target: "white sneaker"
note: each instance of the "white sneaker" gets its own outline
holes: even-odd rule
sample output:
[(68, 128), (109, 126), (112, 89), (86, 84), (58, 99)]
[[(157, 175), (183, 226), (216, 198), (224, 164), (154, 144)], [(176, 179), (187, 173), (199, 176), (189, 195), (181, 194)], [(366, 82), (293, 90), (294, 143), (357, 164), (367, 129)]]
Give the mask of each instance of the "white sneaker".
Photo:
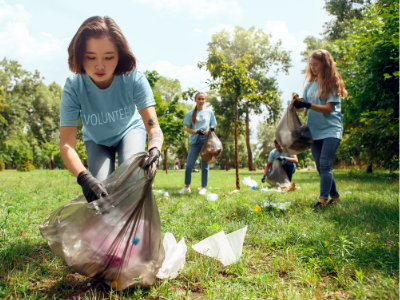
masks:
[(184, 187), (183, 187), (179, 193), (181, 194), (190, 193), (191, 191), (190, 187), (187, 188), (186, 186)]
[(207, 189), (205, 188), (201, 188), (199, 192), (200, 195), (205, 195), (207, 191)]

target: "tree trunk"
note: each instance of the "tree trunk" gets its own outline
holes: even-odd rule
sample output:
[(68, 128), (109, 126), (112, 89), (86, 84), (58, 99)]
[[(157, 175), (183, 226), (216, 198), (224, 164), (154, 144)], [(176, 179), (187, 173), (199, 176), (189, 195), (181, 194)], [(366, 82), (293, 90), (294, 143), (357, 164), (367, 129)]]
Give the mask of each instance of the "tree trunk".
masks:
[(163, 160), (164, 169), (166, 172), (166, 174), (168, 174), (167, 163), (167, 153), (168, 149), (165, 149), (164, 152), (164, 162)]
[(49, 165), (50, 170), (54, 170), (55, 168), (54, 162), (54, 158), (52, 155), (50, 158), (50, 167)]
[(229, 156), (226, 156), (225, 164), (227, 165), (225, 165), (226, 171), (229, 171), (230, 167), (229, 169)]
[(246, 142), (248, 157), (248, 165), (249, 171), (254, 171), (252, 160), (252, 153), (250, 145), (250, 138), (249, 121), (249, 112), (247, 108), (246, 113), (246, 117), (245, 121), (246, 125)]
[(185, 159), (183, 159), (181, 160), (180, 169), (184, 169), (185, 163)]
[(240, 189), (239, 173), (239, 165), (238, 146), (238, 98), (236, 94), (235, 97), (235, 159), (236, 177), (236, 188), (239, 189)]
[(361, 161), (359, 155), (354, 155), (354, 158), (359, 169), (361, 169)]

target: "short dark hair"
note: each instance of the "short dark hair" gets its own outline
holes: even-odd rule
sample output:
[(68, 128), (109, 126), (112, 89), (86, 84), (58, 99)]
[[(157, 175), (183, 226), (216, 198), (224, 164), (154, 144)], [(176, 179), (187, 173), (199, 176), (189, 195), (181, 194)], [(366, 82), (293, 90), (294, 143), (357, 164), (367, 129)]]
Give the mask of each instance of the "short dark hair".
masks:
[(113, 75), (119, 75), (131, 72), (133, 72), (136, 68), (137, 63), (136, 58), (133, 54), (126, 39), (118, 26), (112, 18), (108, 17), (103, 17), (95, 16), (87, 19), (83, 23), (79, 28), (69, 45), (68, 52), (69, 57), (68, 60), (69, 68), (73, 73), (80, 74), (86, 73), (82, 65), (83, 57), (86, 47), (86, 41), (91, 38), (100, 38), (106, 36), (110, 38), (115, 44), (118, 50), (119, 59)]
[(279, 144), (275, 138), (274, 143), (278, 145), (279, 145)]

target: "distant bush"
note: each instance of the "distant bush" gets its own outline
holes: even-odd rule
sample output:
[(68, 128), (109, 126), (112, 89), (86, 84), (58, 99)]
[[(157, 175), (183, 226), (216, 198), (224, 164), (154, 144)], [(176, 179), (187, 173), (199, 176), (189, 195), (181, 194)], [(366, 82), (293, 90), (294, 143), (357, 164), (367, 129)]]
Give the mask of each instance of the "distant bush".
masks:
[(5, 169), (5, 165), (3, 161), (1, 159), (0, 162), (0, 171), (3, 171)]
[(35, 170), (35, 168), (33, 164), (33, 159), (22, 159), (18, 165), (17, 170), (17, 171), (24, 172), (28, 172), (34, 170)]

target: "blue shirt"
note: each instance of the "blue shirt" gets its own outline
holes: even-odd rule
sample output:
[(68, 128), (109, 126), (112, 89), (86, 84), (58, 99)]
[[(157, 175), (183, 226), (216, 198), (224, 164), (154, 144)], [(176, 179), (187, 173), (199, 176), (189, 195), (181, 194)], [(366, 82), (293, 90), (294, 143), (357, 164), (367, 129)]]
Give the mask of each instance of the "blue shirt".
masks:
[[(213, 126), (217, 124), (215, 116), (213, 112), (209, 110), (200, 110), (202, 111), (197, 110), (197, 115), (196, 117), (197, 121), (194, 125), (192, 122), (192, 118), (193, 110), (190, 110), (186, 115), (182, 124), (189, 125), (191, 129), (197, 129), (195, 130), (201, 129), (206, 130)], [(194, 144), (199, 136), (196, 134), (189, 133), (189, 144)]]
[(268, 162), (273, 163), (273, 161), (277, 158), (281, 156), (288, 157), (292, 157), (292, 155), (286, 154), (287, 153), (277, 151), (277, 149), (273, 149), (270, 153), (268, 157)]
[(331, 94), (327, 100), (321, 101), (318, 94), (318, 82), (310, 82), (306, 87), (304, 92), (303, 97), (307, 102), (318, 105), (325, 105), (331, 102), (335, 103), (335, 104), (330, 114), (321, 113), (314, 111), (310, 109), (308, 113), (308, 119), (307, 124), (312, 134), (313, 140), (319, 140), (327, 138), (335, 138), (342, 139), (343, 129), (343, 117), (341, 113), (341, 97)]
[(100, 145), (109, 146), (116, 146), (125, 135), (133, 128), (145, 128), (141, 117), (139, 111), (145, 108), (156, 104), (154, 100), (153, 93), (149, 84), (145, 76), (139, 70), (135, 72), (123, 75), (114, 76), (112, 84), (107, 89), (99, 89), (93, 82), (87, 74), (79, 75), (73, 75), (67, 79), (62, 94), (60, 108), (60, 126), (77, 126), (79, 119), (82, 119), (83, 129), (83, 141), (92, 141)]

